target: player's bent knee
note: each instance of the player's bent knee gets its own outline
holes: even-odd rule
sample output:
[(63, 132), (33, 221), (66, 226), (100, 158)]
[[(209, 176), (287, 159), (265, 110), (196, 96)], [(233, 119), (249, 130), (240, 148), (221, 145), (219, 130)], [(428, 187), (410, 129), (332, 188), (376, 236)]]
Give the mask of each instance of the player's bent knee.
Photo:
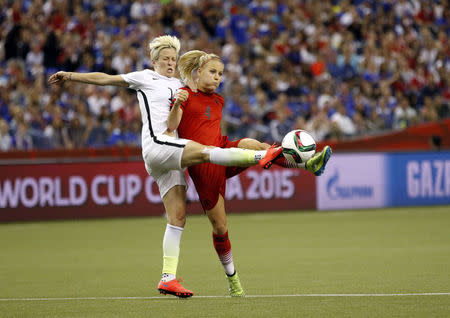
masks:
[(191, 141), (186, 144), (181, 160), (181, 164), (182, 168), (197, 164), (210, 162), (210, 151), (215, 147), (201, 145), (201, 144)]
[(180, 227), (184, 227), (186, 222), (186, 216), (184, 212), (183, 213), (179, 212), (181, 213), (177, 213), (173, 214), (172, 212), (172, 215), (168, 214), (168, 223), (172, 225)]
[(175, 226), (184, 227), (184, 226), (186, 222), (186, 214), (185, 205), (181, 203), (173, 203), (166, 209), (168, 223)]
[(205, 147), (203, 151), (201, 153), (201, 158), (202, 162), (206, 163), (209, 162), (210, 162), (210, 152), (212, 148), (209, 147)]
[(212, 220), (211, 221), (212, 227), (215, 234), (221, 235), (225, 234), (228, 230), (227, 224), (222, 222), (216, 222)]
[(228, 230), (228, 229), (226, 225), (224, 226), (220, 226), (213, 229), (214, 233), (216, 234), (221, 235), (225, 234)]

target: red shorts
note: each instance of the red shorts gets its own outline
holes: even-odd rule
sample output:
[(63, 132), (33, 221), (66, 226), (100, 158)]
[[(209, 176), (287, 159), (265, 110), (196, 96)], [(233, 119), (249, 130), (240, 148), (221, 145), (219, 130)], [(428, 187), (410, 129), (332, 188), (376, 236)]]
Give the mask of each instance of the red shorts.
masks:
[[(189, 174), (194, 183), (200, 199), (203, 209), (206, 211), (210, 210), (216, 206), (220, 193), (225, 199), (226, 179), (236, 175), (248, 168), (244, 167), (227, 167), (205, 162), (204, 164), (195, 165), (188, 168)], [(226, 140), (223, 145), (220, 146), (223, 148), (228, 148), (237, 147), (240, 140), (232, 141)]]

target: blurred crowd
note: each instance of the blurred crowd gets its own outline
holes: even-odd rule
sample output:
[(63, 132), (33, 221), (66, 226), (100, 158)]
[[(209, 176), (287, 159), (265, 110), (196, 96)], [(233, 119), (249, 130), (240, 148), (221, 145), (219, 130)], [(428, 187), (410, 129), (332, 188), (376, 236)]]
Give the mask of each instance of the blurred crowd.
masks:
[(450, 89), (449, 30), (450, 10), (448, 1), (432, 0), (321, 0), (276, 0), (227, 0), (130, 1), (120, 0), (0, 0), (0, 152), (15, 149), (65, 149), (119, 145), (139, 145), (141, 125), (139, 106), (133, 90), (69, 83), (59, 86), (47, 84), (48, 76), (59, 70), (116, 74), (151, 68), (148, 52), (148, 41), (162, 34), (175, 35), (181, 39), (182, 52), (197, 49), (219, 54), (225, 63), (225, 74), (218, 92), (225, 97), (224, 130), (233, 138), (250, 137), (270, 142), (279, 142), (288, 131), (298, 128), (309, 130), (317, 140), (353, 138), (407, 127), (418, 123), (435, 121), (449, 116)]

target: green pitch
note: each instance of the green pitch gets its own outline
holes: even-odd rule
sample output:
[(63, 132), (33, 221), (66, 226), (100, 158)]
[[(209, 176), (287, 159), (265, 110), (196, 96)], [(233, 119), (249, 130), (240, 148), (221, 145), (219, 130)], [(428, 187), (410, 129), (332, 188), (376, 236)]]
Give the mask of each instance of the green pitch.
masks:
[(158, 294), (156, 288), (160, 275), (162, 253), (161, 248), (165, 222), (164, 218), (150, 218), (6, 224), (0, 225), (0, 317), (279, 317), (450, 317), (450, 206), (342, 212), (302, 212), (229, 215), (230, 234), (235, 262), (248, 297), (244, 299), (227, 298), (227, 285), (225, 277), (212, 245), (210, 226), (205, 216), (190, 216), (183, 234), (179, 273), (184, 279), (183, 284), (197, 295), (184, 300)]

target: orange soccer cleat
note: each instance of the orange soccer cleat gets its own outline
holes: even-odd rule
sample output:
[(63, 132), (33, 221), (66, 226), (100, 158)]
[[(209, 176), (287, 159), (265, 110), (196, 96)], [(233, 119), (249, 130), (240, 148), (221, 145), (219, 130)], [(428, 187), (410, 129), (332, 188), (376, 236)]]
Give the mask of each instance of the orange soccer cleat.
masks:
[(263, 168), (265, 169), (269, 169), (276, 160), (278, 157), (282, 155), (282, 147), (273, 145), (271, 147), (267, 149), (267, 152), (264, 158), (259, 161), (259, 165)]
[(181, 280), (174, 279), (168, 282), (160, 281), (158, 285), (158, 289), (161, 294), (169, 294), (182, 298), (187, 298), (193, 296), (193, 292), (184, 288), (181, 284), (180, 285)]

